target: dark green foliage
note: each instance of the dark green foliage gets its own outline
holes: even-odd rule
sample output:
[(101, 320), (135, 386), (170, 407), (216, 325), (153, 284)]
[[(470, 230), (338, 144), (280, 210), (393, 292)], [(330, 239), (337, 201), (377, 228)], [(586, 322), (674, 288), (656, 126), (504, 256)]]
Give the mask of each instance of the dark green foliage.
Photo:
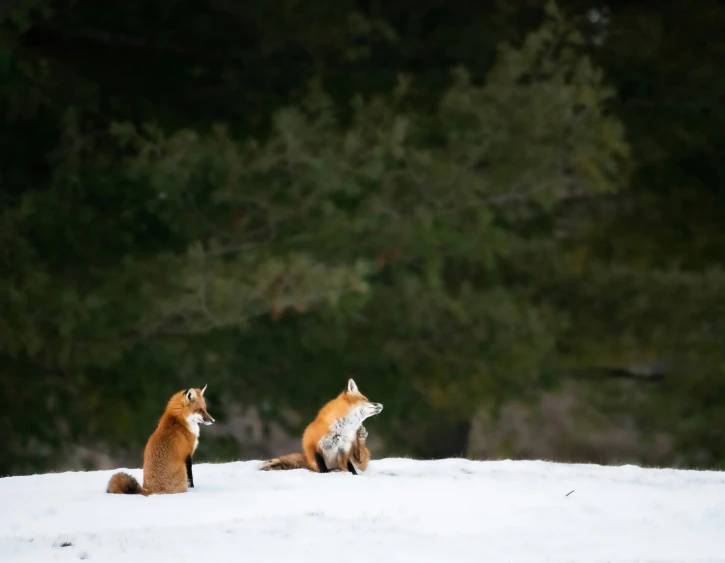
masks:
[[(0, 388), (9, 401), (0, 415), (5, 450), (0, 475), (52, 467), (77, 444), (139, 452), (169, 396), (180, 388), (208, 383), (214, 417), (224, 420), (223, 404), (255, 405), (267, 420), (283, 421), (290, 408), (306, 420), (353, 375), (369, 398), (385, 403), (385, 414), (370, 424), (388, 440), (389, 453), (437, 456), (465, 454), (469, 423), (478, 409), (529, 398), (571, 376), (592, 376), (592, 403), (602, 410), (633, 412), (643, 433), (668, 432), (678, 445), (671, 464), (725, 464), (720, 408), (725, 392), (721, 318), (725, 307), (720, 190), (725, 169), (716, 151), (723, 144), (722, 67), (724, 7), (710, 0), (684, 11), (678, 3), (614, 3), (605, 10), (591, 2), (348, 2), (112, 2), (24, 0), (0, 16), (0, 344)], [(617, 373), (649, 377), (652, 365), (665, 374), (659, 384), (602, 390), (594, 381)], [(223, 438), (199, 451), (207, 459), (235, 458), (235, 443)]]

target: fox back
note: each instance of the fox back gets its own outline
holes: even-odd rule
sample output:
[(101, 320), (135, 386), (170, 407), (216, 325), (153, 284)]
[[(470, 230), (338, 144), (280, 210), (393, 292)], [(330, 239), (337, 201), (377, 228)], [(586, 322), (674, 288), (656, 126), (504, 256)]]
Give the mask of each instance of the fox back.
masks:
[(190, 460), (198, 445), (200, 429), (199, 424), (212, 424), (215, 420), (207, 413), (204, 395), (206, 386), (202, 389), (190, 389), (178, 392), (171, 397), (155, 431), (149, 439), (144, 452), (144, 488), (156, 492), (187, 492), (187, 458)]

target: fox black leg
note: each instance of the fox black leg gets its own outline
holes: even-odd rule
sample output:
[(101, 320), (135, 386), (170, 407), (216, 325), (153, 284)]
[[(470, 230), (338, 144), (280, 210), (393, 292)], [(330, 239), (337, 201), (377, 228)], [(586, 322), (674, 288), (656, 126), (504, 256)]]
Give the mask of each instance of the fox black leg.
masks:
[(188, 487), (193, 488), (194, 488), (193, 476), (192, 469), (192, 460), (191, 456), (187, 456), (186, 461), (186, 468)]
[(320, 473), (325, 473), (329, 472), (328, 468), (326, 466), (324, 459), (320, 453), (319, 452), (315, 452), (314, 456), (318, 469)]
[(349, 460), (348, 459), (347, 466), (348, 471), (354, 475), (357, 475), (357, 473), (351, 461)]

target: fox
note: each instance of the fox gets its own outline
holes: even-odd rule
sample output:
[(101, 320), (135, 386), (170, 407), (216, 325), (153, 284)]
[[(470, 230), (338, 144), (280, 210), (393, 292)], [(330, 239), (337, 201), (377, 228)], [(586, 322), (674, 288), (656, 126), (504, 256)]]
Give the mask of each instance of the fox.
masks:
[(204, 395), (207, 385), (202, 388), (191, 388), (177, 392), (170, 399), (156, 429), (149, 438), (144, 451), (143, 476), (143, 486), (132, 476), (124, 472), (118, 472), (111, 477), (107, 487), (107, 494), (139, 494), (145, 496), (153, 494), (170, 494), (187, 492), (188, 488), (194, 488), (192, 468), (192, 457), (198, 446), (200, 430), (200, 424), (211, 425), (216, 421), (207, 411)]
[(289, 454), (263, 462), (259, 469), (266, 471), (275, 470), (286, 470), (303, 468), (314, 472), (325, 473), (333, 471), (347, 471), (354, 475), (366, 471), (370, 458), (370, 453), (366, 445), (368, 433), (362, 423), (369, 417), (379, 414), (383, 409), (383, 404), (370, 402), (359, 390), (354, 380), (349, 379), (346, 389), (336, 398), (324, 405), (314, 420), (307, 426), (302, 439), (302, 453)]

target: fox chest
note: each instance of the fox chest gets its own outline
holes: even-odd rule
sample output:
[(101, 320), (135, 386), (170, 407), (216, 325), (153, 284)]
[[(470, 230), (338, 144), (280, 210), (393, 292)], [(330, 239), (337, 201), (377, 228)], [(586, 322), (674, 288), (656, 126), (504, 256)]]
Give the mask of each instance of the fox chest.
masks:
[(189, 417), (186, 419), (187, 427), (191, 435), (189, 438), (189, 445), (191, 448), (191, 455), (193, 455), (198, 446), (200, 430), (198, 422), (193, 419), (193, 417)]
[(328, 468), (336, 467), (337, 461), (337, 456), (349, 452), (355, 439), (358, 431), (364, 420), (362, 408), (356, 407), (348, 412), (345, 416), (335, 421), (330, 425), (328, 433), (319, 440), (318, 445)]

